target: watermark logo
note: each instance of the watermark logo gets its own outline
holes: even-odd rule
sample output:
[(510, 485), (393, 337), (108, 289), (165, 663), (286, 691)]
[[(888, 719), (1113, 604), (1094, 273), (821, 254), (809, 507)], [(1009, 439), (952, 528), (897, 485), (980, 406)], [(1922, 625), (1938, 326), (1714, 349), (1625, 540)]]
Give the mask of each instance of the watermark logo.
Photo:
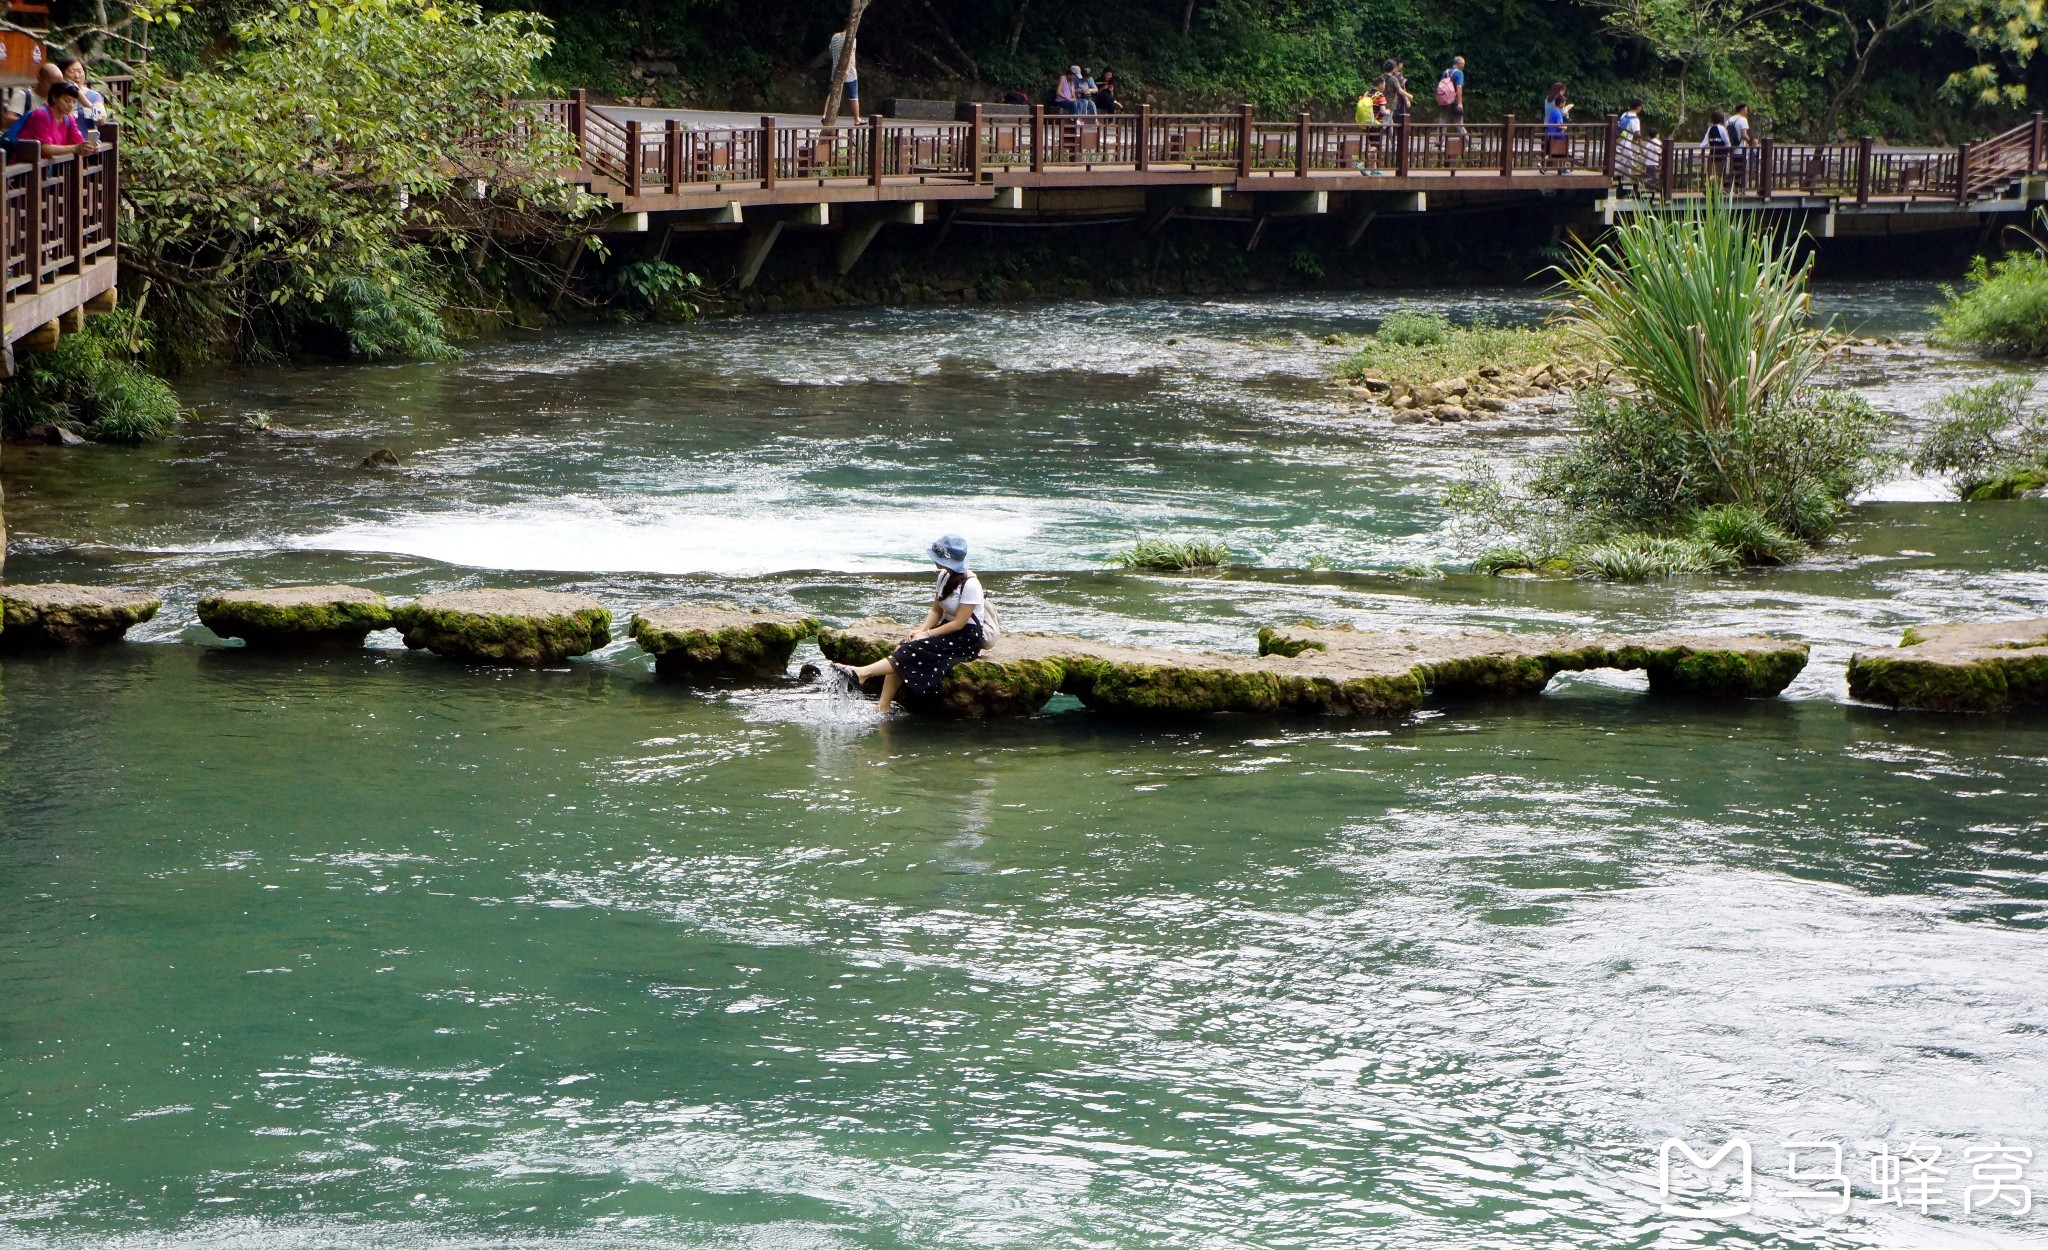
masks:
[[(1859, 1143), (1862, 1167), (1851, 1169), (1845, 1144), (1821, 1137), (1781, 1140), (1783, 1188), (1772, 1186), (1771, 1198), (1804, 1207), (1816, 1218), (1846, 1215), (1857, 1200), (1927, 1215), (1948, 1211), (1971, 1217), (1989, 1213), (2012, 1216), (2026, 1215), (2032, 1210), (2032, 1148), (1998, 1141), (1964, 1146), (1958, 1151), (1920, 1139), (1897, 1147), (1887, 1141)], [(1737, 1136), (1701, 1147), (1678, 1137), (1664, 1139), (1657, 1150), (1657, 1202), (1664, 1215), (1722, 1218), (1751, 1214), (1756, 1191), (1757, 1154), (1747, 1139)]]
[[(1660, 1145), (1658, 1171), (1660, 1209), (1666, 1214), (1687, 1214), (1713, 1217), (1748, 1214), (1753, 1196), (1753, 1156), (1748, 1141), (1735, 1136), (1707, 1156), (1695, 1151), (1688, 1142), (1675, 1138), (1667, 1139)], [(1674, 1170), (1674, 1162), (1682, 1158), (1686, 1167)], [(1710, 1197), (1718, 1200), (1720, 1205), (1710, 1205), (1702, 1200)]]

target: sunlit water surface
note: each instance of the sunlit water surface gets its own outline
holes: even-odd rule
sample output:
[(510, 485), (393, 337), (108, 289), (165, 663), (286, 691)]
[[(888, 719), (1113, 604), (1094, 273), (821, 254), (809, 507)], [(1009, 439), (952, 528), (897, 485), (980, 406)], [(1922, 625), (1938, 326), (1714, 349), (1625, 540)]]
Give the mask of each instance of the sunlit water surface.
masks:
[[(187, 388), (201, 418), (161, 448), (7, 449), (10, 577), (149, 586), (167, 602), (133, 647), (7, 661), (0, 687), (0, 1239), (25, 1245), (967, 1247), (2025, 1246), (2048, 1242), (2048, 1210), (1963, 1209), (1970, 1146), (2020, 1144), (2048, 1204), (2048, 739), (2036, 718), (1900, 715), (1846, 703), (1846, 656), (1924, 620), (2048, 614), (2047, 530), (2038, 504), (1959, 506), (1905, 476), (1874, 491), (1835, 545), (1794, 569), (1635, 587), (1402, 575), (1460, 557), (1436, 494), (1472, 458), (1514, 462), (1555, 444), (1554, 419), (1423, 429), (1371, 419), (1323, 379), (1337, 352), (1322, 336), (1368, 330), (1394, 299), (1330, 297), (842, 313), (556, 333), (483, 345), (458, 364), (258, 371)], [(1535, 701), (1440, 706), (1399, 725), (1233, 719), (1169, 730), (1114, 725), (1070, 707), (1009, 724), (888, 723), (812, 688), (698, 689), (656, 681), (630, 642), (544, 673), (472, 671), (380, 640), (361, 655), (279, 659), (222, 647), (192, 621), (196, 595), (215, 585), (339, 579), (402, 594), (491, 583), (591, 590), (618, 613), (681, 596), (807, 608), (831, 619), (919, 610), (921, 547), (943, 529), (967, 534), (1012, 627), (1247, 651), (1257, 624), (1306, 617), (1367, 627), (1770, 631), (1813, 640), (1816, 659), (1783, 700), (1724, 709), (1653, 702), (1626, 676), (1571, 678)], [(1931, 288), (1864, 286), (1824, 292), (1822, 310), (1915, 347), (1842, 366), (1910, 438), (1941, 391), (1994, 371), (1917, 346)], [(1674, 1135), (1706, 1148), (1734, 1134), (1754, 1143), (1756, 1191), (1747, 1215), (1658, 1209), (1657, 1143)], [(1127, 576), (1102, 567), (1132, 537), (1175, 530), (1225, 536), (1247, 566), (1206, 579)], [(1878, 1206), (1865, 1146), (1941, 1145), (1949, 1206)], [(1848, 1216), (1789, 1192), (1783, 1141), (1837, 1141), (1858, 1188)], [(1512, 321), (1542, 312), (1520, 292), (1397, 302)], [(396, 475), (353, 467), (382, 445), (408, 465)]]

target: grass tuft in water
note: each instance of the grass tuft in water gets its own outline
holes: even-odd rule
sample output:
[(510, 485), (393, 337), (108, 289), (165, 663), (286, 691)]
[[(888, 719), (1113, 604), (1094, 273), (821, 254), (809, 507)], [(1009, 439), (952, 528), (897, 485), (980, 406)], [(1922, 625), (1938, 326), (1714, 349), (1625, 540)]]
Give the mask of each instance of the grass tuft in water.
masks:
[(1112, 563), (1124, 569), (1174, 572), (1216, 569), (1228, 563), (1231, 552), (1228, 545), (1218, 540), (1198, 538), (1152, 538), (1140, 540), (1130, 547), (1111, 556)]

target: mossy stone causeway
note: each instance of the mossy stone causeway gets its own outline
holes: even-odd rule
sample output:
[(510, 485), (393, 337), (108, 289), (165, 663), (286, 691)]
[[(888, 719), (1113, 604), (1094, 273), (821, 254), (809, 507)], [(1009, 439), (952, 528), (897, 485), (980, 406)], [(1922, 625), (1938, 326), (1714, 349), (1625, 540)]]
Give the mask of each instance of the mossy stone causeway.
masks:
[(597, 649), (610, 643), (610, 613), (592, 597), (582, 594), (534, 590), (482, 589), (425, 595), (392, 611), (394, 623), (403, 633), (406, 646), (469, 662), (529, 666), (553, 664)]
[(1907, 629), (1899, 646), (1861, 651), (1852, 656), (1848, 669), (1848, 689), (1854, 699), (1902, 708), (1949, 711), (1999, 711), (2048, 705), (2048, 618), (1994, 622), (1937, 624)]
[(21, 650), (43, 647), (82, 647), (120, 642), (132, 626), (150, 620), (161, 607), (161, 599), (146, 593), (60, 583), (0, 586), (0, 650)]
[(628, 635), (654, 658), (656, 671), (666, 676), (765, 680), (783, 676), (797, 643), (818, 633), (821, 622), (808, 615), (680, 603), (638, 611), (631, 619)]
[(197, 611), (202, 624), (221, 638), (241, 638), (250, 647), (359, 646), (369, 632), (393, 627), (393, 610), (381, 594), (364, 588), (340, 585), (310, 585), (211, 592), (199, 600)]

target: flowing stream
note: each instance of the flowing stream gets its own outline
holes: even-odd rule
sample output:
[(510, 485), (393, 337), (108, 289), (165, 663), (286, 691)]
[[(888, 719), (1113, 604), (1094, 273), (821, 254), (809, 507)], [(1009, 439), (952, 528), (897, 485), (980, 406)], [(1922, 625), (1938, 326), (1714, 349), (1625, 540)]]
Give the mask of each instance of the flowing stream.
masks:
[[(485, 343), (457, 363), (255, 370), (183, 387), (200, 418), (149, 449), (7, 448), (8, 577), (146, 586), (167, 605), (121, 649), (7, 660), (0, 693), (0, 1243), (30, 1246), (1403, 1247), (2048, 1245), (2048, 737), (2039, 718), (1894, 713), (1847, 703), (1846, 657), (1924, 621), (2048, 614), (2048, 528), (2040, 503), (1960, 505), (1905, 475), (1873, 491), (1835, 543), (1798, 567), (1636, 586), (1417, 574), (1460, 558), (1437, 492), (1473, 458), (1512, 462), (1555, 444), (1554, 419), (1406, 427), (1367, 417), (1327, 381), (1333, 333), (1366, 331), (1394, 305), (1513, 320), (1542, 313), (1525, 291), (866, 311), (551, 332)], [(1706, 708), (1648, 699), (1630, 675), (1563, 677), (1539, 700), (1441, 705), (1396, 724), (1229, 718), (1169, 729), (1114, 725), (1069, 705), (1013, 723), (876, 722), (866, 707), (809, 688), (703, 689), (657, 681), (630, 641), (549, 672), (472, 671), (377, 636), (362, 654), (283, 659), (220, 646), (192, 617), (210, 587), (342, 580), (399, 595), (486, 584), (589, 590), (616, 613), (681, 597), (806, 608), (830, 619), (921, 612), (929, 539), (964, 533), (1010, 627), (1246, 651), (1258, 624), (1308, 618), (1369, 628), (1775, 632), (1812, 640), (1815, 660), (1780, 701)], [(1841, 368), (1911, 435), (1942, 390), (1997, 372), (1921, 345), (1931, 287), (1862, 285), (1824, 290), (1820, 310), (1910, 347)], [(1735, 1135), (1754, 1147), (1750, 1209), (1711, 1215), (1692, 1194), (1660, 1210), (1658, 1144), (1717, 1145)], [(1106, 558), (1140, 534), (1219, 535), (1247, 563), (1208, 578), (1120, 574)], [(1869, 1167), (1877, 1146), (1941, 1148), (1945, 1205), (1883, 1204)], [(1846, 1215), (1788, 1178), (1787, 1140), (1833, 1142), (1854, 1188)], [(2034, 1209), (1983, 1192), (1966, 1150), (2027, 1148)], [(356, 468), (378, 446), (400, 454), (400, 473)]]

